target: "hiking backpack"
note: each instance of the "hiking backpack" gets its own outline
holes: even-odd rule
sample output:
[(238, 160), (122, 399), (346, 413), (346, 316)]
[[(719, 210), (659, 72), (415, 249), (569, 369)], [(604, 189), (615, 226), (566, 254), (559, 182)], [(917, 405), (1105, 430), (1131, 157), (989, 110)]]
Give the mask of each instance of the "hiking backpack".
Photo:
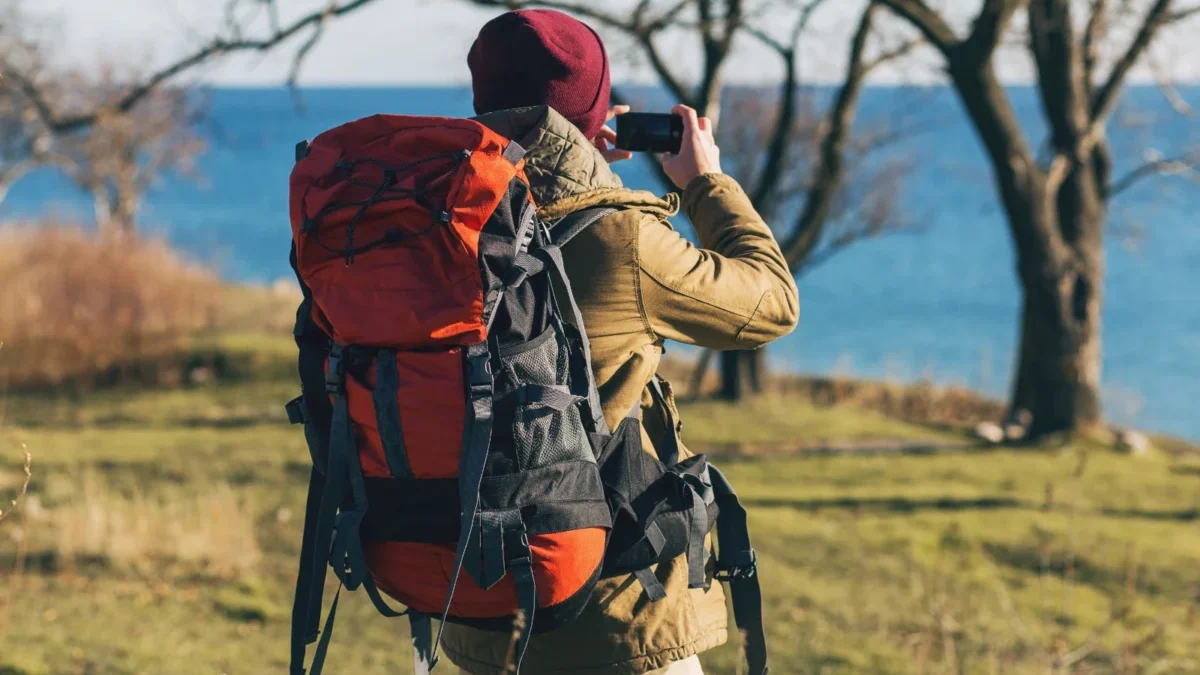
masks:
[[(728, 580), (752, 675), (767, 673), (758, 581), (743, 508), (725, 478), (700, 455), (679, 461), (673, 428), (655, 458), (642, 450), (637, 405), (614, 431), (606, 425), (591, 370), (588, 339), (563, 266), (560, 247), (613, 209), (584, 210), (552, 224), (539, 221), (525, 173), (522, 147), (473, 120), (379, 115), (345, 124), (298, 145), (290, 182), (291, 264), (304, 292), (295, 327), (302, 395), (287, 404), (289, 420), (303, 427), (312, 462), (292, 624), (291, 674), (303, 675), (306, 646), (318, 641), (310, 672), (318, 675), (326, 657), (340, 591), (363, 589), (381, 614), (410, 618), (416, 674), (430, 672), (446, 620), (514, 634), (512, 665), (518, 669), (530, 636), (577, 619), (600, 577), (634, 573), (652, 602), (666, 595), (652, 566), (687, 554), (691, 588)], [(341, 582), (322, 631), (319, 625), (327, 564)], [(710, 573), (705, 537), (715, 523), (720, 556)], [(403, 612), (390, 606), (388, 596), (406, 607)], [(441, 620), (435, 639), (432, 618)]]

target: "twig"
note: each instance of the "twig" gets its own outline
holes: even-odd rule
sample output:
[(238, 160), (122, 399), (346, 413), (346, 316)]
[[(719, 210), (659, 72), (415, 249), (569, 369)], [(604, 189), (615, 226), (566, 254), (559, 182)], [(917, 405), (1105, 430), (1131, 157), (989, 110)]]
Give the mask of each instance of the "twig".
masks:
[(1180, 94), (1171, 77), (1157, 58), (1151, 53), (1148, 57), (1148, 64), (1158, 87), (1167, 101), (1178, 114), (1187, 117), (1195, 115), (1196, 111)]
[(1083, 34), (1082, 51), (1084, 73), (1084, 83), (1090, 92), (1093, 82), (1096, 64), (1099, 57), (1099, 44), (1107, 33), (1108, 27), (1107, 15), (1108, 11), (1107, 0), (1091, 0), (1091, 12)]
[(322, 36), (326, 22), (322, 21), (317, 23), (309, 37), (296, 52), (288, 77), (287, 86), (291, 94), (294, 106), (299, 113), (304, 111), (303, 101), (299, 93), (298, 84), (299, 75), (305, 60)]
[(1200, 167), (1200, 146), (1176, 157), (1154, 159), (1132, 170), (1111, 184), (1108, 190), (1110, 198), (1119, 194), (1130, 188), (1145, 178), (1158, 175), (1196, 173)]
[(525, 627), (525, 617), (522, 610), (517, 610), (513, 620), (513, 627), (509, 644), (506, 653), (503, 671), (504, 675), (516, 675), (517, 671), (516, 654), (518, 643)]
[(0, 510), (0, 521), (5, 520), (16, 510), (27, 493), (32, 476), (31, 468), (32, 462), (32, 455), (24, 444), (22, 446), (22, 452), (24, 456), (24, 462), (23, 466), (24, 480), (15, 497), (10, 502), (10, 507), (6, 510)]
[(1200, 13), (1200, 5), (1185, 8), (1172, 13), (1169, 19), (1169, 22), (1174, 23), (1182, 21)]
[(946, 20), (935, 10), (920, 0), (881, 0), (882, 4), (888, 7), (895, 13), (908, 21), (920, 31), (929, 42), (947, 56), (960, 47), (962, 42)]
[(1169, 11), (1171, 0), (1156, 0), (1155, 4), (1146, 15), (1133, 41), (1114, 66), (1107, 80), (1098, 92), (1092, 105), (1091, 116), (1093, 123), (1101, 123), (1108, 117), (1116, 103), (1118, 93), (1123, 86), (1128, 75), (1163, 26), (1171, 22)]
[[(127, 112), (168, 80), (191, 70), (210, 60), (233, 52), (252, 51), (265, 52), (298, 35), (306, 29), (315, 27), (329, 19), (350, 13), (376, 1), (372, 0), (351, 0), (343, 4), (331, 4), (302, 17), (262, 39), (242, 39), (240, 29), (231, 31), (230, 39), (218, 37), (190, 54), (164, 67), (107, 104), (84, 113), (61, 116), (55, 112), (34, 79), (7, 63), (1, 63), (6, 75), (12, 78), (29, 98), (46, 127), (57, 134), (66, 134), (89, 126), (107, 114)], [(231, 4), (229, 16), (234, 16)]]
[(849, 61), (845, 77), (827, 120), (829, 127), (820, 145), (819, 160), (810, 189), (794, 230), (781, 247), (790, 265), (797, 266), (813, 254), (820, 242), (822, 233), (844, 181), (844, 155), (846, 140), (853, 125), (859, 97), (867, 74), (863, 58), (866, 43), (870, 34), (876, 2), (871, 2), (863, 13), (851, 44)]

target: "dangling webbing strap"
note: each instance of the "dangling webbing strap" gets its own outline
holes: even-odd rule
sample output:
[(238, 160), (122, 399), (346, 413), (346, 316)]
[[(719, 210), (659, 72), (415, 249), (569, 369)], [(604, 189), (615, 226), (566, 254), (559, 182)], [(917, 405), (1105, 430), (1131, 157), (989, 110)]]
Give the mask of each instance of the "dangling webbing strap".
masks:
[(488, 530), (484, 531), (485, 541), (492, 542), (487, 546), (492, 549), (484, 551), (485, 559), (498, 559), (501, 578), (505, 570), (513, 575), (521, 621), (511, 662), (518, 673), (533, 629), (538, 603), (536, 583), (532, 568), (532, 554), (524, 522), (519, 508), (489, 513), (488, 528), (498, 532), (498, 536), (488, 536)]
[[(368, 570), (360, 532), (361, 523), (367, 512), (365, 484), (354, 438), (345, 389), (345, 349), (335, 343), (330, 350), (328, 370), (325, 377), (326, 391), (333, 399), (326, 474), (323, 481), (310, 480), (310, 501), (306, 508), (305, 540), (302, 544), (301, 567), (293, 613), (292, 658), (289, 670), (295, 675), (304, 675), (304, 647), (313, 640), (320, 613), (320, 599), (324, 585), (327, 561), (345, 588), (351, 592), (362, 586), (379, 612), (391, 618), (404, 613), (393, 609), (382, 598)], [(310, 675), (320, 675), (336, 615), (337, 597), (335, 597), (309, 671)], [(319, 490), (320, 498), (314, 514), (312, 499)], [(305, 620), (296, 621), (302, 610)]]
[(746, 512), (730, 483), (718, 469), (710, 465), (708, 468), (719, 513), (717, 520), (718, 550), (718, 579), (729, 584), (735, 620), (738, 629), (745, 634), (744, 649), (750, 675), (767, 675), (767, 648), (763, 617), (762, 594), (758, 576), (756, 556), (750, 541)]
[[(656, 602), (665, 598), (666, 594), (665, 588), (649, 566), (635, 571), (634, 575), (640, 583), (648, 598), (652, 602)], [(643, 541), (650, 550), (652, 559), (657, 559), (665, 543), (665, 537), (657, 523), (652, 521), (647, 526)]]
[(414, 675), (429, 675), (432, 668), (432, 646), (433, 642), (431, 620), (430, 616), (410, 611), (409, 618), (413, 653)]
[(468, 391), (466, 432), (463, 439), (459, 472), (459, 484), (461, 504), (460, 537), (457, 546), (445, 604), (429, 664), (431, 668), (437, 664), (437, 653), (463, 564), (468, 545), (472, 538), (478, 516), (481, 483), (486, 463), (492, 432), (494, 387), (487, 341), (469, 346), (465, 353), (465, 369)]
[(705, 546), (705, 538), (711, 526), (709, 521), (708, 506), (713, 503), (715, 496), (709, 468), (706, 462), (698, 461), (689, 466), (688, 470), (679, 474), (692, 499), (692, 506), (687, 512), (689, 520), (689, 527), (687, 559), (689, 574), (689, 588), (705, 588), (709, 586), (706, 571), (708, 552)]
[(306, 504), (306, 511), (296, 588), (292, 612), (291, 658), (290, 671), (292, 675), (304, 675), (305, 646), (316, 640), (319, 627), (319, 618), (323, 585), (314, 588), (311, 583), (316, 566), (324, 567), (325, 562), (315, 552), (316, 540), (315, 531), (320, 502), (326, 478), (314, 467), (311, 471)]

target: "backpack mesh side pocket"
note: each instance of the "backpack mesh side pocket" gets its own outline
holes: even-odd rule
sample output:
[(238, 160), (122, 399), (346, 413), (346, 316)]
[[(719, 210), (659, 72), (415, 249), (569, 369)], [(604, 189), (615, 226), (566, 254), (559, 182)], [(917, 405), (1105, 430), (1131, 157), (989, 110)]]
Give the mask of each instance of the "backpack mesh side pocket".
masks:
[[(595, 457), (583, 426), (580, 401), (571, 399), (567, 392), (569, 380), (569, 352), (563, 333), (552, 324), (542, 335), (525, 344), (520, 351), (502, 354), (501, 361), (518, 383), (512, 431), (513, 444), (519, 470), (526, 470), (569, 461), (595, 462)], [(536, 392), (540, 396), (522, 396), (522, 392)], [(547, 390), (556, 397), (546, 396)]]

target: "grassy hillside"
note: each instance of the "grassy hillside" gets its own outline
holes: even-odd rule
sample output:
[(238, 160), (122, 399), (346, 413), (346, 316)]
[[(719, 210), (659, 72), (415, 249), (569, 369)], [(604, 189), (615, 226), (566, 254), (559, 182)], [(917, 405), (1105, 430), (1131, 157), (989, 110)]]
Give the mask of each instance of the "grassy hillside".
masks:
[[(684, 404), (685, 441), (696, 450), (716, 448), (730, 455), (733, 428), (751, 435), (753, 456), (723, 462), (749, 506), (767, 594), (774, 673), (1200, 673), (1200, 464), (1185, 452), (1131, 458), (1089, 445), (886, 456), (773, 456), (771, 447), (798, 449), (820, 442), (961, 441), (962, 436), (847, 407), (821, 408), (787, 396), (753, 401), (735, 408), (709, 403)], [(308, 462), (301, 434), (286, 425), (281, 405), (296, 392), (289, 373), (292, 347), (284, 340), (236, 336), (197, 342), (194, 349), (239, 363), (227, 380), (168, 391), (128, 390), (63, 399), (12, 394), (0, 440), (0, 495), (19, 485), (21, 443), (34, 454), (34, 483), (21, 512), (0, 526), (0, 675), (283, 673), (287, 655), (288, 618)], [(330, 655), (336, 673), (410, 673), (404, 623), (379, 618), (364, 596), (344, 599)], [(737, 673), (736, 649), (730, 646), (703, 657), (710, 673)], [(201, 359), (196, 382), (219, 376)]]

